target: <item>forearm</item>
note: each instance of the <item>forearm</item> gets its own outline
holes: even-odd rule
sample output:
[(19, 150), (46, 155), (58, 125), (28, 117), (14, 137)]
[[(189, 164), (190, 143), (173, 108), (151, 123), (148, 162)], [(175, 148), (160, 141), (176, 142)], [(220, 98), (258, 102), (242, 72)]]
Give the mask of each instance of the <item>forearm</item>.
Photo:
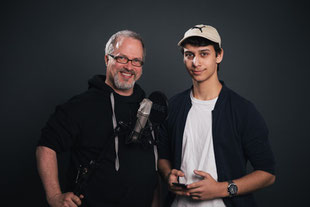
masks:
[[(249, 193), (260, 189), (268, 186), (274, 183), (275, 179), (275, 176), (267, 172), (259, 170), (256, 170), (238, 179), (233, 180), (233, 182), (237, 185), (238, 189), (238, 191), (237, 195), (240, 195)], [(229, 194), (227, 190), (228, 184), (227, 180), (226, 182), (219, 182), (218, 185), (219, 193), (217, 197), (225, 197), (229, 196)]]
[(241, 178), (234, 180), (234, 182), (238, 187), (238, 195), (249, 193), (268, 186), (274, 183), (275, 179), (275, 176), (267, 172), (259, 170), (257, 170)]
[(154, 191), (152, 204), (151, 207), (160, 207), (161, 205), (161, 191), (160, 178), (158, 175), (158, 184)]
[(42, 181), (46, 194), (46, 196), (48, 200), (58, 194), (61, 194), (61, 191), (58, 178), (58, 169), (56, 152), (48, 147), (40, 146), (36, 148), (36, 152), (37, 164), (38, 172)]
[(162, 176), (165, 180), (166, 182), (167, 180), (167, 179), (172, 169), (171, 168), (171, 164), (169, 160), (165, 159), (159, 159), (158, 163), (158, 167), (160, 172)]
[[(218, 198), (229, 197), (228, 188), (228, 182), (226, 181), (221, 182), (217, 182), (210, 174), (203, 171), (195, 170), (194, 173), (204, 178), (201, 181), (195, 182), (191, 184), (187, 185), (188, 192), (187, 196), (191, 196), (192, 199), (199, 200), (208, 200)], [(273, 183), (275, 178), (273, 174), (258, 170), (240, 178), (232, 181), (238, 186), (238, 190), (236, 195), (246, 194), (259, 189), (267, 186)]]

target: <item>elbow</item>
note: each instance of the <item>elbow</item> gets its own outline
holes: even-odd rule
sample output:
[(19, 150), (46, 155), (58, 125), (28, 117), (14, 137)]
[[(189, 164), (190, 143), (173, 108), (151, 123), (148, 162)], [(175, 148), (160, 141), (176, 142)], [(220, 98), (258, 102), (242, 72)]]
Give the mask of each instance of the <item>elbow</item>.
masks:
[(275, 175), (268, 173), (268, 179), (266, 179), (265, 186), (266, 187), (271, 185), (275, 183), (276, 177)]
[(262, 177), (260, 178), (262, 178), (261, 187), (267, 187), (275, 183), (276, 177), (275, 175), (269, 172), (265, 171), (260, 171)]
[(269, 185), (271, 185), (275, 183), (276, 177), (275, 175), (271, 175), (271, 176), (270, 180)]

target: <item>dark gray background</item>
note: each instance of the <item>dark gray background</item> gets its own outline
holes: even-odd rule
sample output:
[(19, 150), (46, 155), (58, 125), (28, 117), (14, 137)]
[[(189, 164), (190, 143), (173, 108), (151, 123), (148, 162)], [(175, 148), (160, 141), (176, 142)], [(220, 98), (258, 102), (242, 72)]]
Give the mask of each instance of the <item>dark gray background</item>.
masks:
[(109, 37), (118, 30), (129, 29), (139, 32), (145, 39), (147, 54), (143, 77), (139, 82), (148, 94), (156, 89), (166, 93), (168, 97), (189, 87), (191, 82), (182, 62), (182, 57), (176, 44), (186, 30), (196, 24), (204, 23), (215, 26), (221, 35), (224, 49), (224, 58), (221, 65), (220, 76), (228, 86), (254, 103), (263, 115), (270, 129), (270, 139), (277, 161), (277, 179), (275, 185), (255, 193), (259, 206), (302, 206), (309, 195), (309, 137), (308, 133), (309, 115), (309, 88), (307, 82), (309, 74), (308, 57), (309, 18), (307, 1), (226, 1), (191, 0), (187, 1), (140, 1), (40, 1), (11, 1), (7, 3), (1, 2), (1, 66), (0, 87), (1, 179), (1, 203), (9, 202), (11, 206), (44, 206), (45, 200), (43, 189), (36, 170), (35, 155), (35, 146), (40, 134), (41, 129), (56, 105), (64, 102), (72, 96), (87, 89), (87, 80), (95, 74), (105, 73), (104, 58), (104, 46)]

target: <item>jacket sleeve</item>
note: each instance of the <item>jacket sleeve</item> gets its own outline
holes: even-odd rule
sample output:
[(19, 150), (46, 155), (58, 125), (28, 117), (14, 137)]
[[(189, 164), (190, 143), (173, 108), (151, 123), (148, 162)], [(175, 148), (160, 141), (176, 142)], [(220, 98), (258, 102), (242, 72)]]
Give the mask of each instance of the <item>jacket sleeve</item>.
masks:
[(168, 132), (168, 120), (167, 120), (162, 124), (161, 125), (159, 131), (158, 142), (159, 159), (165, 159), (169, 160), (171, 159), (170, 152), (170, 142)]
[(66, 104), (61, 106), (57, 106), (55, 112), (51, 115), (46, 124), (41, 131), (41, 136), (38, 142), (38, 146), (45, 146), (50, 148), (56, 151), (57, 153), (67, 151), (73, 146), (79, 132), (79, 128), (78, 126), (69, 114), (70, 113)]
[(245, 114), (243, 114), (242, 119), (241, 133), (242, 139), (243, 149), (246, 157), (250, 162), (254, 169), (255, 170), (260, 170), (268, 172), (275, 175), (275, 160), (268, 137), (269, 132), (266, 124), (263, 118), (252, 103), (249, 103), (246, 107)]

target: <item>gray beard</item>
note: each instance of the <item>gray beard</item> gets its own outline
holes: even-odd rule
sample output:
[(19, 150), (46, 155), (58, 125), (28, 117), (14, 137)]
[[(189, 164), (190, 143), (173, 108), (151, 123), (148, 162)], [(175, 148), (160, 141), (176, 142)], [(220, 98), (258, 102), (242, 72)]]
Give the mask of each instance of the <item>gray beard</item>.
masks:
[(131, 83), (123, 82), (124, 83), (120, 82), (120, 81), (117, 74), (114, 76), (114, 85), (116, 88), (117, 89), (122, 90), (126, 90), (130, 89), (134, 87), (135, 81), (134, 81), (130, 84)]

